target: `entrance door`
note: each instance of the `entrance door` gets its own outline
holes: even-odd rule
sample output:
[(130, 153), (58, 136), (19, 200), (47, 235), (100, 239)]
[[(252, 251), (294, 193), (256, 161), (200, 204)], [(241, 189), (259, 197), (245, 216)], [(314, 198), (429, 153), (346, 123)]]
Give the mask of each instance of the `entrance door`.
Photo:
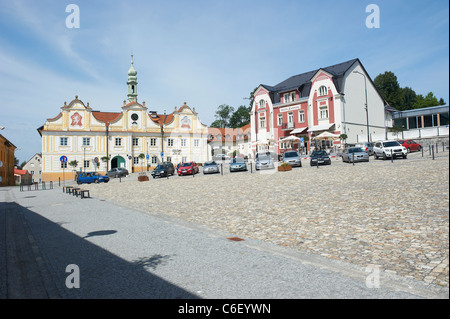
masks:
[(111, 169), (117, 168), (121, 168), (121, 167), (125, 168), (125, 162), (124, 158), (120, 156), (115, 156), (111, 161)]

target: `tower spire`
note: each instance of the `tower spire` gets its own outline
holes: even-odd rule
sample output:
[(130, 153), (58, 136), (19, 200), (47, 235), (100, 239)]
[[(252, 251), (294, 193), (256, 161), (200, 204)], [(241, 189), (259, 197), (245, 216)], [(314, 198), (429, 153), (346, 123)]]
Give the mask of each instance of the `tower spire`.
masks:
[(128, 98), (128, 102), (137, 102), (137, 83), (138, 85), (137, 78), (137, 72), (134, 68), (133, 54), (131, 54), (131, 64), (130, 68), (128, 72), (128, 79), (127, 83), (128, 87), (128, 95), (127, 93)]

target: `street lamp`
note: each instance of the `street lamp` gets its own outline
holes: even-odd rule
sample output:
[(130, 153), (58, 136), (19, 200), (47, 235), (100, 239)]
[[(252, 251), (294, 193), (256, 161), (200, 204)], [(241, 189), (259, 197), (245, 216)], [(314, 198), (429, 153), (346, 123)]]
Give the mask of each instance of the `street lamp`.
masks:
[(353, 71), (353, 73), (355, 73), (359, 74), (363, 76), (365, 81), (365, 107), (366, 113), (367, 131), (367, 142), (370, 142), (369, 123), (368, 112), (367, 92), (367, 81), (366, 76), (362, 73), (358, 71)]

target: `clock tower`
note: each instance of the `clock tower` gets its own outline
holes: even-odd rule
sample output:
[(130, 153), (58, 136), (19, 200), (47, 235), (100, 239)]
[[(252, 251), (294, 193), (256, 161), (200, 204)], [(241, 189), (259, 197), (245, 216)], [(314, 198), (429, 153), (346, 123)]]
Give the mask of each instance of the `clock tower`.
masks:
[(134, 68), (133, 61), (133, 55), (131, 55), (131, 66), (128, 72), (128, 79), (127, 83), (128, 87), (128, 95), (127, 93), (128, 98), (128, 102), (137, 102), (137, 86), (138, 82), (137, 81), (137, 72)]

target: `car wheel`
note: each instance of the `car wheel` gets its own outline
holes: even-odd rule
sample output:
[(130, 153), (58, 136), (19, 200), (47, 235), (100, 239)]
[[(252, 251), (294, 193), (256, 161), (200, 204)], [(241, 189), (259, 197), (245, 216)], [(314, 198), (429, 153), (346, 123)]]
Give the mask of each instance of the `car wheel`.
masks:
[(386, 160), (387, 158), (386, 154), (383, 152), (383, 160)]
[(421, 151), (422, 149), (422, 147), (420, 145), (418, 148), (418, 151)]
[(403, 156), (403, 159), (407, 159), (407, 155), (405, 153)]
[(93, 182), (96, 184), (100, 183), (99, 182), (99, 180), (97, 179)]
[(407, 153), (410, 153), (411, 151), (411, 149), (409, 148), (407, 148)]

